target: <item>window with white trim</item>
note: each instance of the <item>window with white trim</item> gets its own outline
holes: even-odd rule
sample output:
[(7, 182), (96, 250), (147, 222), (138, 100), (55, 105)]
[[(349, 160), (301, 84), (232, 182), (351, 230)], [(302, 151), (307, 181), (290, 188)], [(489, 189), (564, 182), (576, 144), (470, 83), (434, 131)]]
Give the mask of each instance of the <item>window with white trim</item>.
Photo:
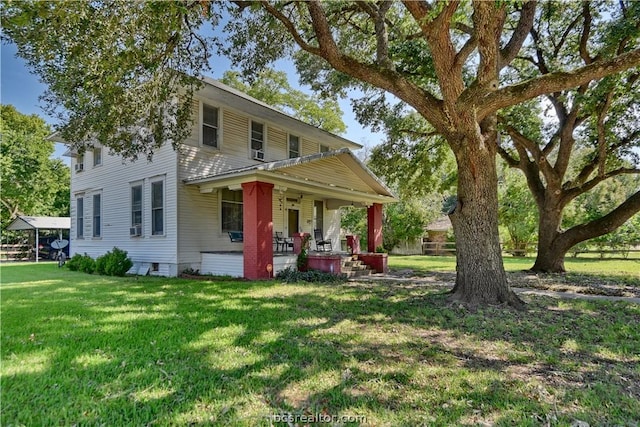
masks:
[(93, 167), (98, 166), (102, 164), (102, 147), (94, 147), (93, 150)]
[(151, 206), (152, 228), (152, 235), (164, 235), (165, 230), (164, 227), (164, 180), (159, 180), (151, 183)]
[(293, 158), (300, 157), (300, 146), (299, 137), (294, 135), (289, 135), (289, 158)]
[(102, 206), (101, 199), (101, 194), (94, 194), (93, 197), (93, 237), (101, 237), (102, 224), (101, 221)]
[(255, 121), (251, 121), (251, 142), (252, 158), (256, 158), (261, 155), (257, 153), (262, 153), (264, 159), (264, 143), (265, 139), (264, 134), (264, 124)]
[(215, 107), (206, 104), (202, 104), (203, 109), (202, 116), (202, 145), (211, 147), (218, 148), (219, 113), (219, 109)]
[(85, 157), (83, 152), (82, 154), (78, 154), (76, 158), (76, 162), (75, 169), (76, 173), (84, 170), (84, 159)]
[(131, 186), (131, 227), (142, 226), (143, 200), (143, 188), (142, 184), (135, 184)]
[(76, 236), (79, 240), (84, 238), (84, 197), (77, 197), (76, 200)]
[(232, 231), (243, 231), (243, 194), (242, 190), (236, 191), (224, 188), (221, 192), (221, 207), (222, 229), (223, 232)]

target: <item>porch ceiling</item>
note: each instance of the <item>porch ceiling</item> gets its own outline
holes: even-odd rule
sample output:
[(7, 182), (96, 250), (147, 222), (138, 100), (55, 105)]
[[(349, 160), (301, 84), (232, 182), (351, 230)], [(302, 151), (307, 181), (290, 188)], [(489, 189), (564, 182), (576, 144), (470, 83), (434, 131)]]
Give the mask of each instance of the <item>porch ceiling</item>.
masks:
[(356, 203), (366, 204), (377, 203), (389, 203), (398, 201), (392, 192), (347, 148), (334, 151), (255, 165), (226, 171), (219, 174), (189, 178), (184, 181), (187, 185), (198, 185), (201, 192), (206, 193), (219, 188), (239, 186), (241, 183), (256, 180), (273, 183), (280, 191), (292, 191), (324, 197), (334, 207)]

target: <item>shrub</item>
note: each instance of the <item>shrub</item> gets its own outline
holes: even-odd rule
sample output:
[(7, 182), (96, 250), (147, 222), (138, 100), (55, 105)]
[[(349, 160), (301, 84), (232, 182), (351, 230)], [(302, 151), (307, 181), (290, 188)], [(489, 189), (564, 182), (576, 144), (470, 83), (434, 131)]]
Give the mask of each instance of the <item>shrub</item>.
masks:
[(96, 270), (99, 274), (113, 276), (124, 276), (128, 270), (132, 267), (133, 263), (128, 257), (127, 252), (114, 246), (113, 250), (106, 253), (96, 259)]
[(83, 255), (77, 253), (67, 261), (66, 266), (72, 271), (80, 271), (81, 261), (83, 257)]
[(110, 252), (106, 252), (108, 253), (96, 258), (95, 263), (95, 269), (98, 275), (107, 275), (106, 270), (107, 259), (107, 255)]
[(334, 274), (311, 269), (306, 271), (299, 271), (292, 267), (288, 267), (276, 274), (276, 279), (278, 279), (288, 283), (294, 283), (302, 281), (316, 283), (343, 283), (347, 281), (347, 276), (344, 274)]
[(95, 270), (95, 263), (94, 259), (89, 256), (89, 255), (85, 253), (86, 254), (82, 255), (78, 258), (78, 271), (80, 271), (84, 272), (88, 274), (92, 274)]

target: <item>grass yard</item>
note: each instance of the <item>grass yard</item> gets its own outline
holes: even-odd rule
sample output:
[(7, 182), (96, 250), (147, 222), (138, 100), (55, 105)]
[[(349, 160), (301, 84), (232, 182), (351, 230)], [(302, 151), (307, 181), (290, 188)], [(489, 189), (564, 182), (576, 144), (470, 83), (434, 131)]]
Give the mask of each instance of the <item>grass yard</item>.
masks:
[(350, 424), (383, 426), (424, 425), (570, 425), (578, 420), (594, 425), (638, 425), (640, 413), (640, 304), (533, 298), (522, 313), (490, 307), (474, 313), (446, 304), (442, 289), (415, 284), (351, 283), (340, 285), (146, 278), (109, 278), (76, 273), (45, 263), (1, 265), (1, 346), (2, 425), (271, 425), (281, 425), (273, 415), (290, 415), (293, 424), (305, 424), (309, 415), (363, 417)]
[[(640, 280), (640, 259), (619, 259), (587, 257), (582, 256), (577, 258), (567, 257), (564, 262), (568, 274), (587, 274), (609, 276), (627, 276), (634, 277)], [(417, 255), (415, 256), (389, 256), (389, 267), (393, 269), (410, 268), (420, 272), (445, 271), (455, 271), (456, 265), (456, 256), (429, 256)], [(505, 255), (503, 258), (505, 269), (509, 271), (518, 271), (530, 269), (534, 265), (535, 257), (513, 257)]]

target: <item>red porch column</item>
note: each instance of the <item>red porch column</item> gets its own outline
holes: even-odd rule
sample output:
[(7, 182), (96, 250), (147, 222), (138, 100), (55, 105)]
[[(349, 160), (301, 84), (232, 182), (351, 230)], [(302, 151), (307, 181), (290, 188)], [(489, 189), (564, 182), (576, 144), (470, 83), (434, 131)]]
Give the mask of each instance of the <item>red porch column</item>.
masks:
[(269, 279), (271, 274), (267, 269), (268, 264), (273, 266), (273, 231), (272, 208), (272, 194), (273, 184), (257, 181), (242, 184), (243, 194), (243, 242), (244, 264), (244, 277), (250, 279)]
[(382, 204), (375, 203), (367, 208), (368, 231), (367, 238), (367, 246), (368, 252), (375, 252), (376, 248), (383, 245), (382, 224)]

